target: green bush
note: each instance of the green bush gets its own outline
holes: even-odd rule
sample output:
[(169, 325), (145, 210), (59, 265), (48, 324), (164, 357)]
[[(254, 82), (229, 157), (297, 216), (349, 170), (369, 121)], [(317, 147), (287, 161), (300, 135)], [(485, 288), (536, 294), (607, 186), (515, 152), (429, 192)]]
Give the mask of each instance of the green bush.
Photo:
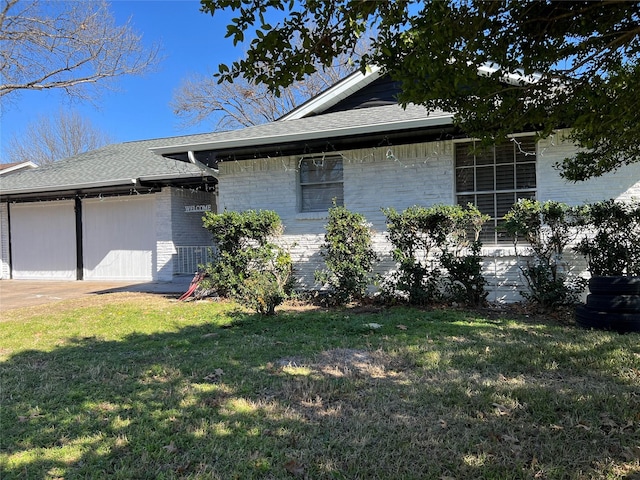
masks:
[(640, 276), (640, 205), (639, 201), (625, 202), (617, 202), (613, 200), (609, 200), (585, 205), (582, 214), (582, 224), (585, 228), (586, 232), (574, 250), (586, 257), (591, 275), (606, 276)]
[(504, 230), (514, 239), (516, 255), (519, 255), (518, 244), (522, 239), (532, 252), (532, 256), (519, 266), (529, 289), (521, 292), (524, 298), (544, 309), (562, 305), (570, 305), (576, 303), (580, 294), (587, 284), (583, 279), (571, 274), (563, 256), (566, 248), (576, 237), (580, 214), (580, 209), (559, 202), (551, 201), (542, 202), (528, 199), (520, 199), (505, 216)]
[(361, 299), (365, 296), (367, 288), (371, 282), (371, 275), (377, 256), (372, 247), (372, 237), (370, 228), (363, 215), (349, 211), (343, 206), (333, 206), (329, 211), (329, 217), (321, 253), (325, 261), (326, 269), (314, 272), (316, 281), (329, 287), (333, 301), (338, 304), (343, 304), (351, 300)]
[(264, 314), (274, 314), (276, 306), (282, 303), (292, 290), (293, 274), (292, 261), (289, 254), (270, 240), (282, 233), (282, 225), (279, 216), (274, 211), (259, 211), (249, 210), (242, 212), (226, 212), (219, 214), (207, 212), (203, 218), (204, 227), (210, 231), (218, 248), (218, 256), (215, 261), (207, 265), (205, 269), (212, 287), (216, 289), (219, 295), (234, 298), (242, 304)]
[(481, 246), (478, 235), (487, 217), (482, 215), (474, 206), (463, 207), (459, 205), (437, 205), (429, 208), (418, 206), (409, 207), (401, 213), (391, 208), (382, 210), (387, 218), (388, 237), (393, 246), (392, 256), (398, 265), (398, 270), (382, 283), (383, 294), (387, 296), (400, 296), (405, 298), (412, 304), (427, 304), (446, 299), (453, 299), (471, 304), (479, 304), (487, 297), (484, 291), (485, 281), (481, 273), (482, 259), (479, 254)]
[(482, 274), (482, 267), (483, 259), (481, 255), (482, 243), (478, 240), (483, 225), (490, 217), (481, 213), (476, 206), (469, 204), (465, 207), (457, 205), (448, 208), (451, 224), (451, 228), (441, 254), (440, 261), (445, 270), (444, 281), (446, 299), (474, 306), (484, 303), (489, 292), (485, 291), (486, 280)]

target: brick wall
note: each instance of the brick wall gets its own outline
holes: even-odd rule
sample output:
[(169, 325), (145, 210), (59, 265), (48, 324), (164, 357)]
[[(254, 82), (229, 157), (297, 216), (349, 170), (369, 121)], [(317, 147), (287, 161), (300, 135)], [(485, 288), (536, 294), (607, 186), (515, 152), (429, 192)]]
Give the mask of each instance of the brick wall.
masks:
[(207, 245), (211, 245), (211, 237), (208, 231), (202, 226), (202, 218), (205, 212), (197, 211), (187, 211), (188, 207), (207, 205), (211, 205), (211, 211), (216, 211), (216, 202), (215, 195), (211, 193), (193, 190), (185, 188), (171, 188), (171, 211), (173, 231), (172, 234), (172, 239), (176, 246)]
[[(381, 207), (393, 207), (400, 211), (415, 204), (430, 206), (438, 203), (453, 204), (455, 196), (453, 144), (450, 140), (420, 144), (342, 151), (344, 171), (344, 198), (347, 209), (364, 214), (375, 232), (374, 245), (382, 258), (379, 268), (380, 273), (393, 268), (385, 235), (385, 218), (381, 211)], [(296, 274), (302, 288), (313, 288), (313, 272), (324, 265), (318, 248), (323, 240), (326, 213), (299, 213), (298, 166), (301, 157), (285, 157), (224, 163), (220, 164), (219, 210), (269, 209), (278, 212), (285, 226), (283, 243), (289, 247), (295, 262)], [(628, 199), (633, 197), (640, 198), (640, 164), (624, 167), (614, 174), (579, 184), (568, 183), (560, 177), (553, 165), (573, 152), (575, 147), (565, 140), (565, 132), (560, 132), (538, 144), (537, 184), (539, 201), (556, 200), (574, 205), (611, 198)], [(523, 281), (514, 248), (485, 246), (482, 253), (485, 257), (484, 272), (489, 284), (489, 301), (504, 302), (518, 300)], [(584, 266), (583, 260), (578, 258), (576, 264)]]

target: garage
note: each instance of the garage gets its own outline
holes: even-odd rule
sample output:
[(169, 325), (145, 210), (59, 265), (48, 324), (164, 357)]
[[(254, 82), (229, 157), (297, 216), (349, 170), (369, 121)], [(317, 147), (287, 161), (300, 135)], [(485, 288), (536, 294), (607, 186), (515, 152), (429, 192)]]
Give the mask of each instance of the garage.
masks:
[(19, 203), (10, 205), (12, 259), (13, 279), (38, 280), (46, 279), (57, 280), (76, 280), (76, 263), (75, 216), (74, 201), (61, 201), (26, 203)]
[[(202, 226), (201, 214), (194, 213), (203, 205), (215, 212), (217, 183), (216, 172), (206, 167), (155, 154), (150, 148), (165, 145), (168, 138), (112, 144), (40, 167), (4, 175), (0, 184), (0, 278), (27, 280), (67, 280), (157, 282), (171, 281), (174, 275), (185, 273), (176, 270), (193, 251), (200, 251), (211, 246), (211, 236)], [(195, 135), (188, 138), (195, 140), (207, 137)]]
[(83, 262), (84, 268), (83, 272), (85, 280), (152, 280), (156, 261), (154, 257), (156, 233), (155, 224), (155, 201), (152, 195), (87, 199), (82, 202)]

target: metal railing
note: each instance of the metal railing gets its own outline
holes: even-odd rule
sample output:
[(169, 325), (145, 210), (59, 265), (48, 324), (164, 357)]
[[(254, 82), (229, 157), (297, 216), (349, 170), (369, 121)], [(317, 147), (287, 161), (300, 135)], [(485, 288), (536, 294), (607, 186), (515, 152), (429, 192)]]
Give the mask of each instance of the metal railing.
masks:
[(216, 254), (216, 248), (212, 246), (176, 246), (177, 253), (174, 258), (173, 266), (174, 274), (194, 274), (198, 269), (199, 265), (202, 265), (212, 261)]

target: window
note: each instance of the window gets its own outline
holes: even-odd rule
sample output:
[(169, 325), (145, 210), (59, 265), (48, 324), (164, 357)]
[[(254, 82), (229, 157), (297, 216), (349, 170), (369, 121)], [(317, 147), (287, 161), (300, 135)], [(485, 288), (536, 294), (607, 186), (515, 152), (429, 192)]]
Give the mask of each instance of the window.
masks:
[(481, 212), (490, 216), (491, 220), (484, 225), (480, 239), (484, 244), (502, 244), (511, 242), (500, 229), (503, 217), (517, 200), (522, 198), (535, 199), (536, 189), (536, 149), (534, 137), (518, 137), (508, 144), (495, 146), (491, 148), (474, 150), (473, 142), (456, 144), (455, 153), (455, 176), (457, 201), (461, 206), (472, 202)]
[(301, 212), (314, 212), (327, 211), (333, 204), (334, 198), (337, 205), (343, 205), (344, 198), (343, 193), (343, 163), (341, 157), (318, 157), (316, 158), (309, 158), (301, 160), (300, 167)]

